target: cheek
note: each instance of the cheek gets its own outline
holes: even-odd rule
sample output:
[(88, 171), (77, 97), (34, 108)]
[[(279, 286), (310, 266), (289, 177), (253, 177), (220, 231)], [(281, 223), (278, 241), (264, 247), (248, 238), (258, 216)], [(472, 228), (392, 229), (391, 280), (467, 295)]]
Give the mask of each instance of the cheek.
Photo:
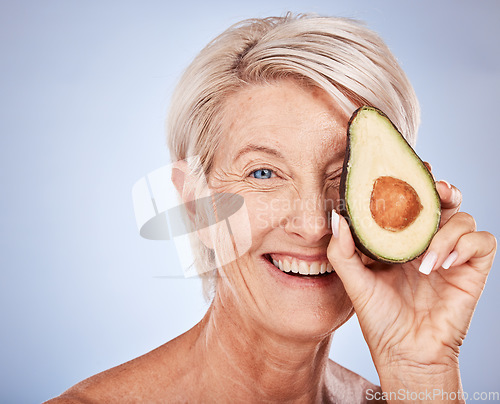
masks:
[(251, 227), (254, 238), (256, 240), (275, 228), (279, 228), (282, 221), (286, 214), (286, 208), (285, 204), (289, 202), (289, 199), (284, 198), (273, 191), (272, 193), (261, 193), (244, 197), (248, 208)]
[[(226, 201), (222, 206), (229, 206), (229, 208), (218, 209), (217, 216), (217, 223), (204, 230), (204, 239), (210, 240), (210, 247), (214, 249), (221, 265), (225, 265), (253, 250), (259, 249), (266, 235), (274, 229), (282, 227), (283, 223), (293, 206), (294, 199), (290, 196), (287, 197), (286, 192), (242, 192), (231, 194), (231, 202)], [(228, 190), (217, 189), (217, 192), (234, 192), (234, 189)]]
[[(265, 237), (274, 229), (279, 228), (282, 220), (286, 215), (287, 207), (290, 203), (291, 198), (285, 198), (277, 192), (242, 192), (234, 195), (239, 199), (238, 203), (239, 209), (231, 208), (232, 213), (228, 215), (223, 209), (219, 209), (216, 225), (206, 229), (205, 239), (210, 239), (210, 247), (214, 249), (221, 265), (225, 265), (230, 263), (250, 252), (255, 251), (262, 247)], [(223, 191), (218, 188), (217, 192), (228, 192), (227, 188)]]

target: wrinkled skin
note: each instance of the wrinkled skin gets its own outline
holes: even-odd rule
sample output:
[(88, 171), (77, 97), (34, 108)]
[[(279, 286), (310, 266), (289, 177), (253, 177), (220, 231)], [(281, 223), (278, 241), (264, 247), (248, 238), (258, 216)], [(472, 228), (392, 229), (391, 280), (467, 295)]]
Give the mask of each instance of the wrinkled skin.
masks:
[[(441, 182), (436, 183), (442, 202), (442, 224), (429, 249), (436, 254), (437, 260), (430, 275), (419, 273), (422, 257), (404, 265), (384, 265), (371, 261), (357, 252), (345, 220), (337, 216), (332, 228), (327, 215), (338, 204), (338, 189), (345, 148), (345, 136), (348, 117), (323, 91), (288, 80), (264, 85), (251, 85), (228, 97), (223, 122), (225, 137), (217, 151), (209, 182), (213, 191), (235, 193), (244, 197), (250, 225), (243, 222), (232, 227), (233, 234), (243, 237), (251, 236), (251, 246), (245, 254), (220, 269), (216, 295), (205, 317), (191, 330), (144, 356), (94, 377), (72, 388), (56, 402), (65, 403), (103, 401), (110, 402), (288, 402), (301, 403), (324, 402), (347, 403), (366, 402), (366, 389), (377, 391), (377, 387), (328, 359), (332, 335), (355, 311), (378, 372), (384, 393), (402, 388), (416, 391), (438, 388), (456, 392), (461, 389), (457, 355), (496, 252), (496, 240), (488, 233), (475, 231), (474, 219), (465, 213), (458, 213), (461, 198), (460, 191)], [(336, 272), (316, 279), (286, 275), (268, 261), (264, 255), (274, 253), (307, 256), (310, 260), (330, 261)], [(180, 161), (173, 172), (173, 181), (182, 196), (188, 171)], [(227, 246), (200, 233), (201, 240), (224, 256)], [(439, 268), (453, 250), (459, 255), (448, 270)], [(259, 147), (236, 158), (250, 143)]]

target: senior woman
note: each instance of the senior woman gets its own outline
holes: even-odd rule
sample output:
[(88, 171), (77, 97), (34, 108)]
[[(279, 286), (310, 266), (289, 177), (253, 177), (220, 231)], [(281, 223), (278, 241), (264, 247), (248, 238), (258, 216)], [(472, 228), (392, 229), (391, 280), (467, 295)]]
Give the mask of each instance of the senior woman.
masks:
[[(442, 205), (441, 225), (424, 256), (404, 264), (389, 265), (372, 261), (356, 250), (347, 222), (335, 212), (339, 203), (339, 184), (346, 144), (346, 129), (351, 112), (365, 103), (383, 110), (412, 145), (415, 141), (420, 112), (413, 89), (388, 48), (376, 34), (355, 21), (339, 18), (288, 15), (284, 17), (248, 20), (229, 28), (202, 51), (186, 71), (174, 95), (168, 122), (168, 142), (175, 164), (172, 179), (187, 208), (188, 220), (196, 230), (193, 242), (197, 266), (212, 304), (203, 319), (186, 333), (143, 356), (84, 381), (56, 398), (53, 403), (128, 402), (164, 403), (169, 402), (319, 402), (352, 403), (382, 400), (413, 402), (430, 398), (425, 392), (441, 391), (435, 402), (460, 402), (461, 388), (458, 353), (487, 278), (496, 250), (496, 239), (489, 233), (476, 231), (474, 218), (459, 211), (461, 191), (443, 181), (436, 182)], [(356, 312), (380, 379), (380, 388), (328, 359), (332, 334)], [(233, 243), (196, 225), (205, 221), (206, 209), (196, 202), (206, 191), (202, 181), (206, 178), (210, 193), (242, 196), (248, 216), (230, 227), (235, 240), (249, 240), (247, 251), (232, 251), (237, 258), (229, 260)], [(198, 167), (187, 161), (200, 161)]]

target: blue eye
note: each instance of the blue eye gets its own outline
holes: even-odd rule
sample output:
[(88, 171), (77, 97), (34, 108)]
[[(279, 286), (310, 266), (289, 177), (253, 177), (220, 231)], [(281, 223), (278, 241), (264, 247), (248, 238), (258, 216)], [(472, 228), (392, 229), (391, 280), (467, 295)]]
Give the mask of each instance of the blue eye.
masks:
[(268, 179), (272, 177), (273, 173), (273, 171), (269, 169), (259, 169), (252, 172), (251, 175), (252, 176), (257, 179)]

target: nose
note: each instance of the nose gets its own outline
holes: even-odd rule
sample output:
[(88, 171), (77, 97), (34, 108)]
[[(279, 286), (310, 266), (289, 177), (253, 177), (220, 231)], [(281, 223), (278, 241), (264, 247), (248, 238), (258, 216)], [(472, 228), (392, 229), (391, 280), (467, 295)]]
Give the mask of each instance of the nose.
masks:
[(332, 202), (317, 192), (311, 192), (308, 194), (294, 199), (288, 214), (282, 220), (282, 224), (286, 232), (293, 237), (299, 238), (307, 245), (319, 245), (326, 236), (332, 234), (330, 223), (330, 213), (333, 207), (329, 206)]

